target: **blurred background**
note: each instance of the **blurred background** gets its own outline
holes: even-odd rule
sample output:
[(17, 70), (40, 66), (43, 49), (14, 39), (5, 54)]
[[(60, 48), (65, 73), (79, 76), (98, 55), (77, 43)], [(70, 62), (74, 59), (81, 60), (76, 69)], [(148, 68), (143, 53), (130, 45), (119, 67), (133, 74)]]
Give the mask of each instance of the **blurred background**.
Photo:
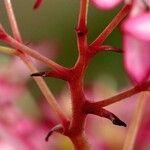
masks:
[[(47, 144), (44, 140), (45, 136), (51, 127), (59, 122), (55, 114), (51, 110), (38, 88), (30, 76), (30, 73), (19, 58), (0, 54), (0, 109), (0, 149), (5, 150), (18, 150), (29, 149), (40, 150), (44, 149), (57, 150), (72, 150), (73, 148), (71, 142), (65, 137), (55, 133)], [(33, 10), (34, 0), (13, 0), (13, 6), (19, 28), (23, 38), (24, 43), (28, 46), (33, 48), (46, 56), (67, 67), (73, 66), (77, 58), (77, 50), (75, 28), (77, 20), (79, 5), (79, 0), (43, 0), (42, 6), (37, 10)], [(130, 86), (130, 82), (124, 70), (123, 66), (122, 55), (118, 53), (108, 52), (104, 52), (98, 54), (91, 62), (85, 77), (85, 89), (86, 95), (96, 100), (98, 100), (109, 97)], [(92, 116), (88, 116), (87, 123), (86, 132), (93, 150), (121, 150), (127, 128), (113, 126), (110, 121)], [(102, 11), (90, 4), (88, 18), (88, 39), (89, 43), (93, 41), (112, 19), (115, 15), (120, 10), (121, 6), (111, 11)], [(45, 80), (59, 102), (63, 109), (69, 115), (71, 115), (70, 96), (65, 82), (51, 78), (46, 78)], [(127, 123), (130, 121), (136, 102), (136, 98), (134, 95), (131, 100), (127, 100), (124, 102), (107, 107), (111, 111)], [(117, 27), (104, 43), (121, 49), (121, 33)], [(145, 150), (150, 149), (149, 138), (149, 132), (144, 128), (142, 133), (139, 133), (138, 140), (142, 142), (136, 146), (136, 149)], [(0, 21), (8, 32), (12, 35), (3, 2), (4, 1), (0, 1)], [(46, 65), (41, 65), (38, 61), (33, 60), (40, 71), (49, 70)], [(148, 138), (144, 142), (140, 140), (146, 134)], [(149, 125), (147, 120), (145, 124), (141, 128)], [(4, 43), (0, 42), (0, 45), (5, 45)]]

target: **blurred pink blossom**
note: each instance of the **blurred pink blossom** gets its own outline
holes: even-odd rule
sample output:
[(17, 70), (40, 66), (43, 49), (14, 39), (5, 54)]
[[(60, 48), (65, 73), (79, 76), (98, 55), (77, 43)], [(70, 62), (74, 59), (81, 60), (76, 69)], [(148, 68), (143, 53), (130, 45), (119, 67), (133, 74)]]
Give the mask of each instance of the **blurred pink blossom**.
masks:
[[(0, 140), (0, 149), (4, 148), (10, 150), (15, 150), (12, 148), (16, 148), (18, 144), (19, 145), (19, 149), (22, 150), (30, 150), (34, 149), (35, 150), (39, 150), (48, 149), (48, 145), (46, 145), (44, 138), (49, 130), (49, 126), (44, 124), (44, 118), (42, 118), (37, 121), (30, 117), (25, 115), (22, 111), (15, 103), (17, 99), (20, 99), (23, 94), (26, 90), (25, 86), (21, 91), (21, 87), (18, 83), (19, 86), (16, 85), (10, 82), (9, 82), (7, 78), (5, 78), (0, 86), (4, 87), (3, 88), (3, 89), (0, 93), (1, 96), (0, 101), (0, 129), (1, 127), (0, 133), (2, 140), (1, 142)], [(3, 142), (5, 139), (6, 143)], [(9, 96), (8, 92), (9, 93), (11, 94)]]
[(3, 76), (2, 74), (0, 77), (0, 105), (6, 104), (14, 101), (17, 100), (18, 97), (21, 96), (22, 92), (23, 92), (24, 88), (21, 84), (15, 83), (12, 81), (8, 79), (10, 78), (6, 76), (8, 75)]
[(6, 142), (7, 141), (1, 140), (0, 141), (0, 149), (3, 150), (15, 150), (15, 149), (11, 144)]
[(93, 4), (100, 9), (107, 10), (111, 9), (115, 7), (120, 4), (123, 0), (92, 0)]
[(148, 9), (149, 9), (150, 5), (150, 0), (133, 0), (131, 1), (132, 3), (132, 8), (130, 14), (130, 16), (136, 16), (140, 14)]
[(123, 41), (124, 57), (124, 61), (125, 67), (132, 80), (138, 83), (140, 83), (147, 79), (148, 75), (149, 77), (150, 69), (150, 58), (149, 60), (150, 52), (150, 12), (145, 12), (133, 17), (129, 17), (123, 24), (122, 28), (123, 32)]
[[(30, 76), (30, 73), (25, 65), (21, 62), (19, 58), (12, 58), (7, 64), (3, 64), (5, 69), (1, 69), (0, 82), (0, 133), (1, 137), (0, 142), (0, 150), (13, 150), (17, 149), (24, 150), (44, 150), (49, 149), (49, 144), (46, 144), (45, 140), (44, 139), (50, 128), (54, 125), (54, 121), (51, 118), (53, 116), (51, 112), (50, 116), (50, 118), (46, 118), (46, 114), (48, 113), (48, 109), (50, 109), (47, 104), (47, 110), (46, 112), (42, 111), (42, 107), (40, 105), (38, 110), (41, 114), (41, 116), (38, 116), (38, 120), (31, 118), (25, 114), (22, 110), (22, 108), (18, 107), (17, 100), (19, 100), (19, 104), (23, 99), (22, 98), (24, 95), (25, 97), (28, 90), (26, 85), (28, 80)], [(47, 41), (44, 41), (37, 44), (30, 44), (31, 48), (32, 47), (41, 53), (45, 55), (54, 59), (56, 56), (56, 52), (57, 52), (55, 44), (51, 42)], [(41, 64), (34, 60), (33, 60), (36, 66), (41, 69), (46, 66), (41, 65)], [(47, 121), (47, 120), (51, 120), (52, 121)]]

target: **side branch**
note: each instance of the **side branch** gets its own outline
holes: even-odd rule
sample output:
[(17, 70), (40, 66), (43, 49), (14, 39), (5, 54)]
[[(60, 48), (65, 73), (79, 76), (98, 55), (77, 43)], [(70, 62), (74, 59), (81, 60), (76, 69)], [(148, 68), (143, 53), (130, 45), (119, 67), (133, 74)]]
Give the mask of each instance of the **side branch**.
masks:
[(98, 108), (93, 105), (88, 105), (88, 107), (84, 107), (83, 109), (84, 113), (89, 114), (97, 115), (98, 116), (109, 119), (114, 125), (122, 126), (126, 127), (126, 124), (122, 121), (115, 115), (107, 110), (103, 108)]
[(46, 64), (51, 68), (54, 70), (60, 71), (66, 69), (66, 68), (60, 65), (46, 57), (37, 52), (37, 51), (30, 48), (20, 42), (19, 42), (7, 34), (3, 27), (2, 26), (1, 24), (0, 26), (0, 39), (4, 41), (6, 43), (10, 45), (16, 49), (18, 49), (22, 52), (25, 53), (38, 60), (45, 64)]
[(123, 7), (120, 11), (109, 24), (103, 31), (95, 40), (96, 41), (93, 41), (90, 45), (90, 46), (94, 46), (101, 45), (111, 33), (121, 21), (125, 18), (129, 11), (131, 7), (130, 5), (127, 5)]
[(0, 46), (0, 53), (2, 53), (12, 55), (17, 55), (19, 53), (14, 49), (3, 46)]
[(16, 20), (13, 9), (12, 5), (11, 0), (4, 0), (5, 5), (7, 13), (9, 20), (9, 21), (13, 34), (14, 37), (17, 41), (22, 42), (22, 38), (20, 33), (19, 30)]
[(95, 102), (87, 102), (84, 104), (88, 106), (84, 106), (86, 107), (90, 107), (88, 105), (93, 105), (93, 107), (98, 108), (96, 109), (103, 107), (108, 106), (106, 105), (110, 105), (112, 104), (120, 101), (131, 96), (143, 91), (149, 91), (150, 87), (150, 81), (146, 82), (140, 85), (138, 85), (131, 89), (127, 91), (121, 93), (112, 97), (101, 101)]
[(107, 52), (112, 51), (110, 52), (122, 53), (123, 52), (121, 48), (117, 48), (109, 45), (98, 45), (96, 46), (89, 46), (88, 52), (90, 57), (92, 57), (98, 53), (99, 52), (105, 52), (103, 51)]

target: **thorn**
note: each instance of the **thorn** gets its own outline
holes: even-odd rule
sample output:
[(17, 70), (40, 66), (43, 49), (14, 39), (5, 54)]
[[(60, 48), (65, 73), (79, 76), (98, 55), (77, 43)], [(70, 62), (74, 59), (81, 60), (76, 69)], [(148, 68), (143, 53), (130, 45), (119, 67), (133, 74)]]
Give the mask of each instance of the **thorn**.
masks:
[(109, 119), (114, 125), (123, 126), (125, 127), (128, 126), (115, 115), (111, 112), (103, 108), (95, 107), (90, 107), (90, 104), (89, 107), (86, 111), (85, 109), (86, 113), (92, 114), (105, 118)]
[(99, 47), (101, 48), (100, 49), (103, 51), (110, 51), (119, 53), (123, 53), (122, 49), (120, 48), (113, 47), (108, 45), (103, 45)]
[(112, 122), (114, 125), (122, 126), (126, 127), (127, 126), (126, 123), (125, 123), (118, 118), (114, 118), (113, 117)]
[(30, 45), (32, 43), (30, 42), (26, 42), (25, 45)]
[(42, 77), (53, 77), (58, 79), (67, 80), (66, 77), (63, 73), (58, 72), (54, 70), (52, 70), (50, 71), (40, 72), (34, 73), (29, 76), (33, 77), (37, 77), (39, 76)]
[(53, 132), (62, 133), (64, 132), (64, 129), (62, 125), (61, 124), (57, 124), (59, 125), (54, 126), (49, 132), (45, 138), (45, 141), (48, 142), (49, 138), (53, 133)]
[(54, 131), (50, 131), (45, 138), (45, 141), (48, 142), (49, 138), (52, 134)]
[(48, 72), (39, 72), (31, 74), (31, 77), (39, 76), (46, 77), (48, 76)]

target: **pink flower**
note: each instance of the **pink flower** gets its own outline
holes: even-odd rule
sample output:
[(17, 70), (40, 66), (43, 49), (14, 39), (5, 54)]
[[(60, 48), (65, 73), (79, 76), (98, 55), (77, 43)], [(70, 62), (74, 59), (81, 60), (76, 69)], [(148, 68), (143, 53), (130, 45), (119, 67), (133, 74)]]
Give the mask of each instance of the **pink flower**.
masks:
[(0, 143), (0, 149), (3, 150), (15, 150), (12, 146), (12, 145), (8, 143), (1, 140)]
[(120, 4), (123, 0), (92, 0), (93, 4), (97, 6), (99, 8), (104, 10), (108, 10), (113, 8)]
[(144, 12), (134, 17), (129, 17), (124, 23), (122, 27), (123, 29), (124, 34), (123, 41), (124, 57), (124, 61), (125, 67), (128, 73), (134, 82), (135, 81), (136, 83), (140, 83), (144, 81), (148, 78), (150, 71), (150, 13), (148, 12)]
[(149, 9), (150, 4), (150, 0), (132, 0), (132, 8), (130, 14), (130, 16), (136, 16), (140, 14), (146, 10), (148, 7)]
[(8, 103), (14, 102), (15, 100), (19, 98), (24, 91), (25, 90), (23, 86), (20, 84), (12, 82), (14, 81), (10, 81), (11, 79), (9, 81), (8, 77), (6, 77), (8, 75), (5, 75), (5, 78), (4, 76), (0, 75), (0, 106), (4, 105)]

